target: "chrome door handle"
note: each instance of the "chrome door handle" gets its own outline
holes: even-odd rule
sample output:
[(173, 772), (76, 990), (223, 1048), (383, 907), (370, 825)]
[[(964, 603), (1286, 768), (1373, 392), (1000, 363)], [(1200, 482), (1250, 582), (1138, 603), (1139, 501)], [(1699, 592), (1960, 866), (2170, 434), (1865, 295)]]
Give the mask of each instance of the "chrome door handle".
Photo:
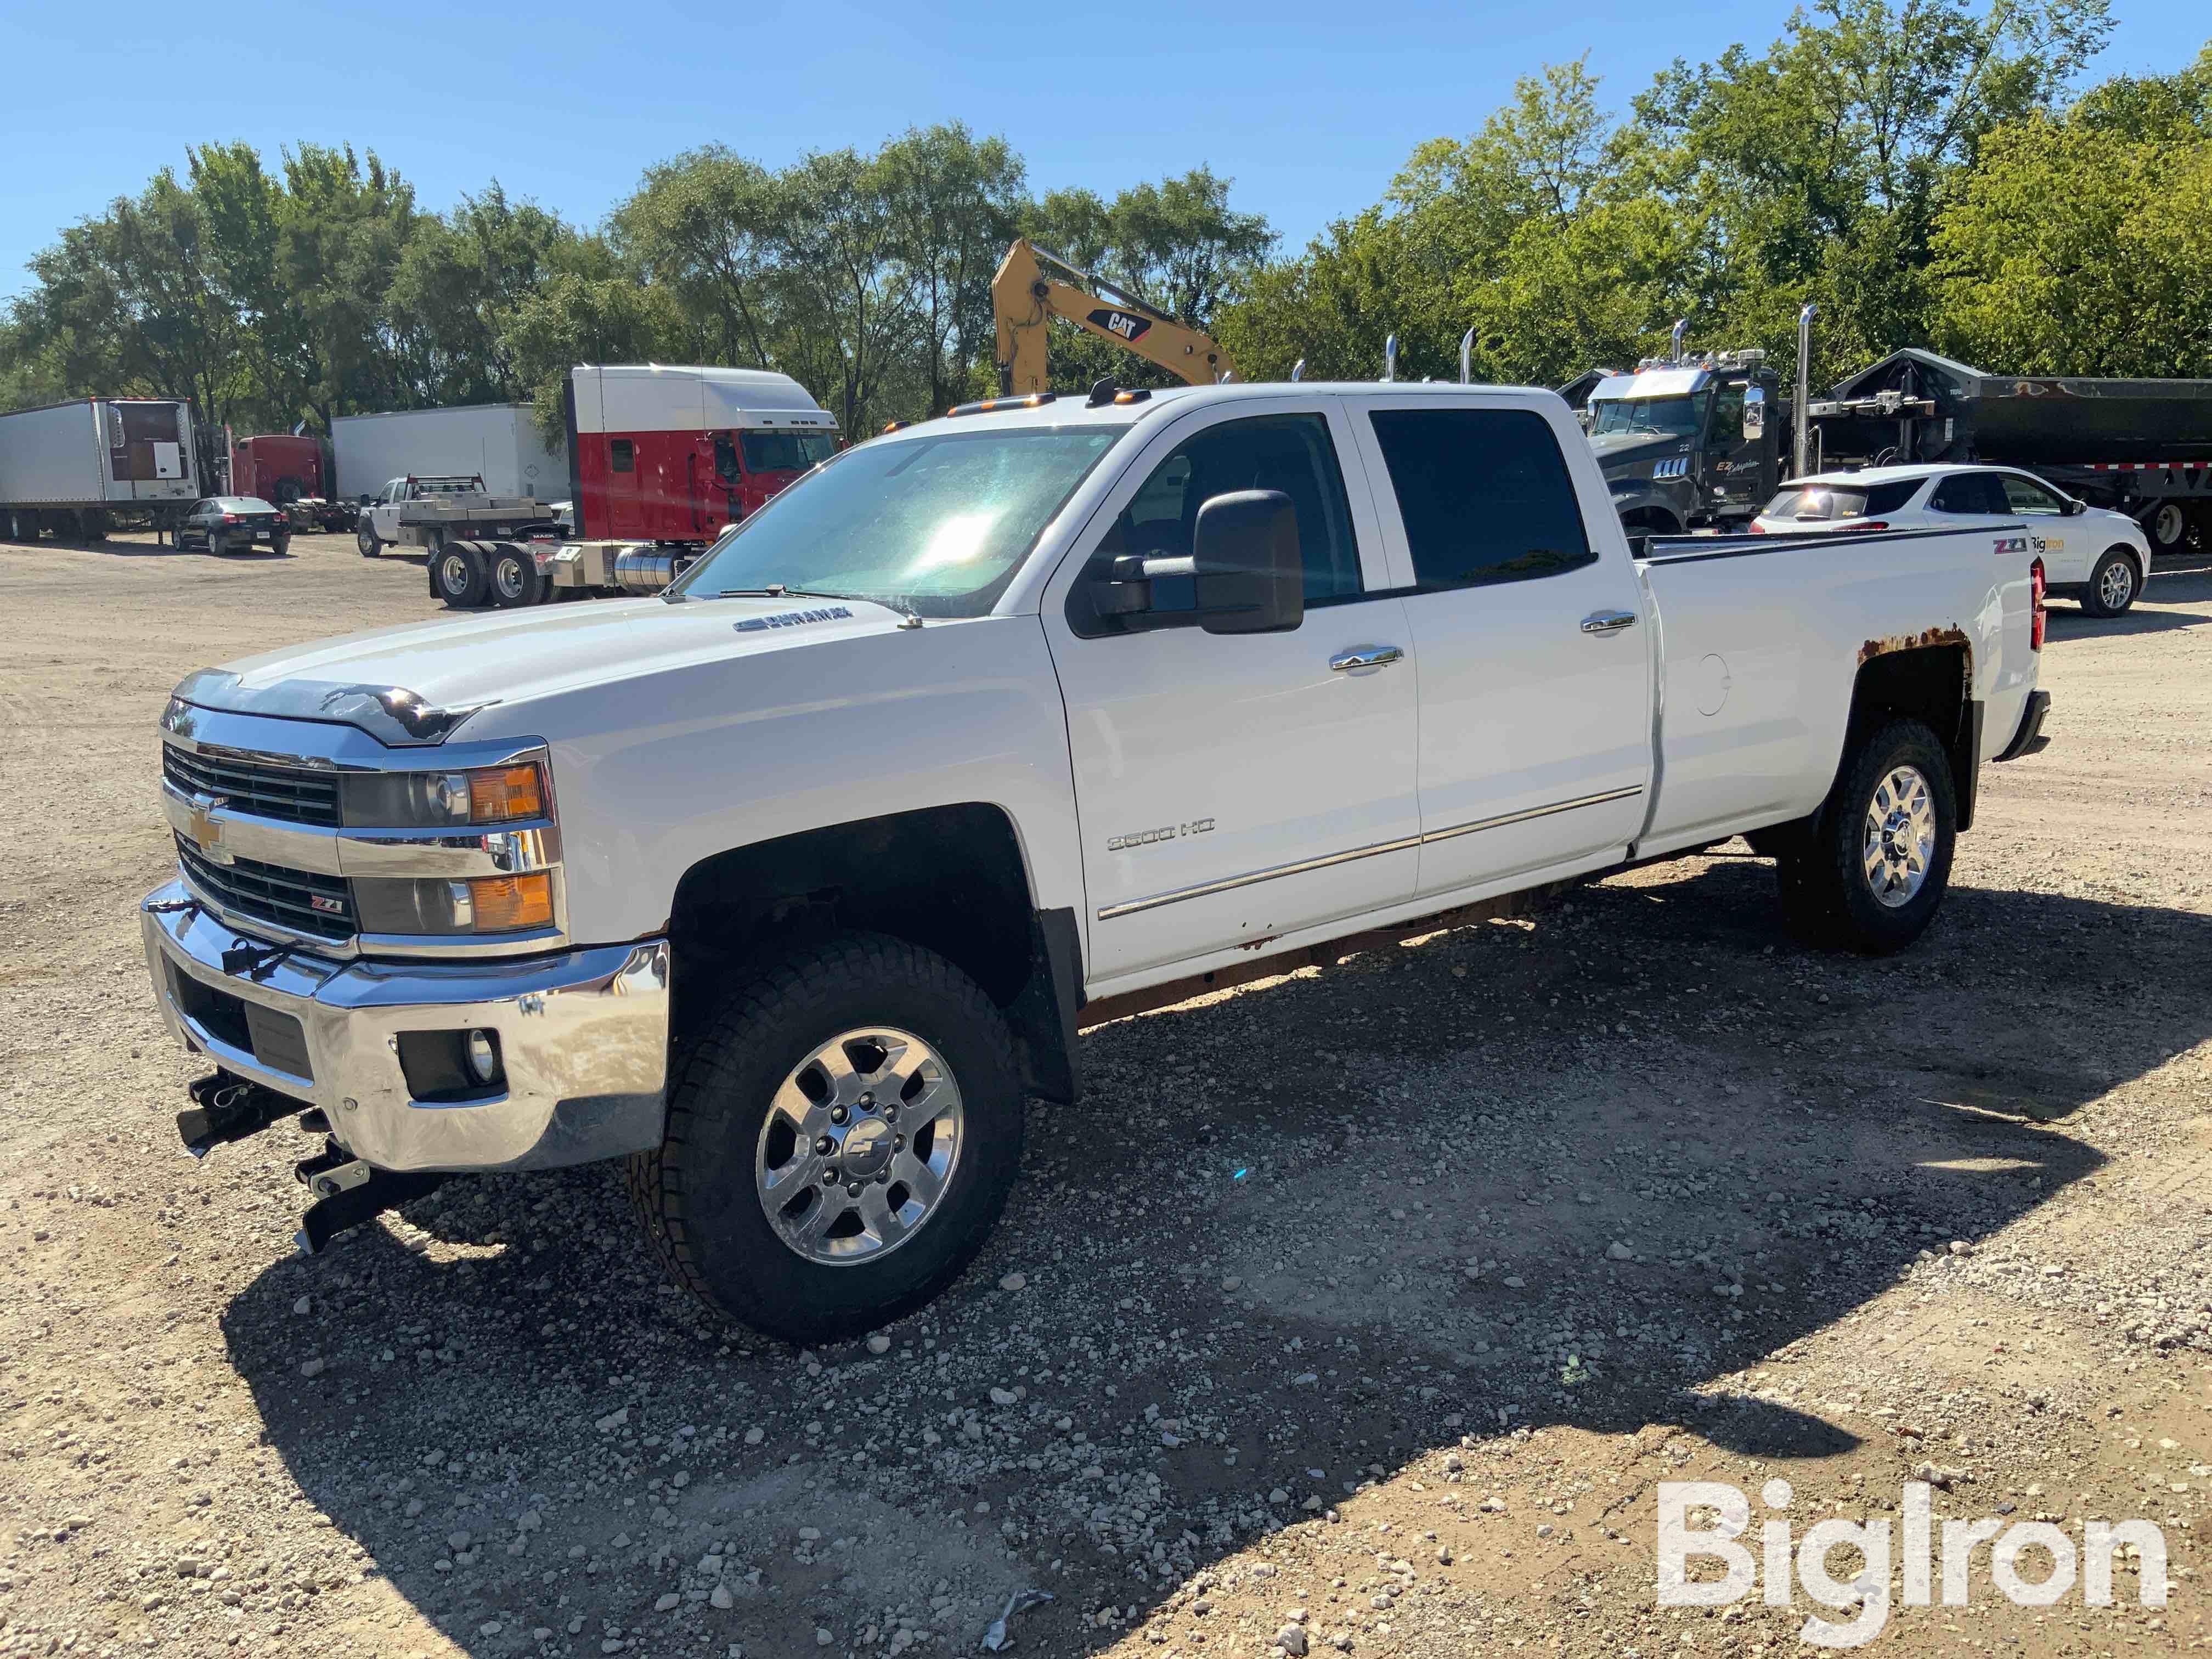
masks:
[(1608, 635), (1633, 626), (1638, 619), (1635, 613), (1618, 611), (1595, 612), (1583, 618), (1579, 624), (1582, 632), (1589, 635)]
[(1334, 654), (1329, 660), (1329, 667), (1334, 671), (1383, 666), (1400, 660), (1403, 654), (1400, 647), (1384, 645), (1354, 647)]

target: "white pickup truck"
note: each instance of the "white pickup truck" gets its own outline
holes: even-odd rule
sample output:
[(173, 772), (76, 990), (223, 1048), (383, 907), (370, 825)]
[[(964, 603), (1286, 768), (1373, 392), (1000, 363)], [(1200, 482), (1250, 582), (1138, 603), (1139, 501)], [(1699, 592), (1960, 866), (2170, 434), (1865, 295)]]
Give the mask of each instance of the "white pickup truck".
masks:
[(180, 867), (142, 907), (145, 950), (168, 1026), (216, 1064), (179, 1126), (196, 1152), (303, 1111), (330, 1142), (306, 1164), (307, 1247), (449, 1174), (623, 1158), (650, 1244), (682, 1282), (727, 1314), (801, 1341), (857, 1332), (919, 1305), (962, 1271), (997, 1218), (1018, 1164), (1025, 1097), (1074, 1097), (1079, 1024), (1267, 969), (1317, 945), (1747, 834), (1778, 862), (1786, 913), (1826, 940), (1879, 952), (1913, 940), (1939, 905), (1982, 765), (2036, 746), (2041, 577), (2020, 531), (1659, 540), (1632, 558), (1595, 457), (1555, 395), (1454, 385), (1237, 385), (988, 401), (836, 456), (726, 535), (661, 597), (454, 619), (305, 646), (190, 676), (162, 719), (163, 788)]

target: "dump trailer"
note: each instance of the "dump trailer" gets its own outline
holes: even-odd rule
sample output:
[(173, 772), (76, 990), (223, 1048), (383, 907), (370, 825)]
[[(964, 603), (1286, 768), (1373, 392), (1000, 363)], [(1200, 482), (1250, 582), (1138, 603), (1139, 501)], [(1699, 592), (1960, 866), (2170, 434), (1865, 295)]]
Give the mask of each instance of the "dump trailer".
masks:
[(195, 460), (194, 429), (190, 407), (182, 400), (154, 398), (81, 398), (66, 403), (0, 415), (0, 527), (18, 542), (52, 533), (66, 539), (99, 540), (122, 521), (145, 522), (160, 530), (171, 527), (202, 494)]
[(2007, 375), (1993, 373), (1924, 350), (1906, 348), (1858, 371), (1808, 405), (1821, 466), (1927, 462), (1985, 463), (2023, 468), (2093, 505), (2125, 513), (2142, 525), (2154, 553), (2179, 550), (2194, 532), (2212, 539), (2212, 380)]
[(356, 500), (376, 494), (395, 477), (440, 475), (481, 476), (489, 491), (501, 496), (555, 500), (564, 487), (569, 464), (558, 444), (547, 444), (528, 405), (499, 404), (342, 416), (331, 421), (337, 493)]

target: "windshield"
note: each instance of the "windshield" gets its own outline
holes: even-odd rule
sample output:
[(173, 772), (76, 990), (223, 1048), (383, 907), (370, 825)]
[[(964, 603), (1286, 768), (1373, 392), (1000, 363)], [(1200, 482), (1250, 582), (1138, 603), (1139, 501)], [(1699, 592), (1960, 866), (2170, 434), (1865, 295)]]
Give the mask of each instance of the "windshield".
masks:
[(793, 430), (782, 432), (748, 431), (740, 434), (744, 470), (749, 473), (782, 471), (804, 471), (829, 459), (836, 452), (834, 437), (829, 432)]
[(1595, 404), (1591, 435), (1632, 433), (1695, 439), (1702, 428), (1706, 400), (1711, 393), (1702, 392), (1692, 394), (1638, 399), (1609, 399)]
[(924, 615), (972, 617), (987, 612), (1045, 526), (1080, 481), (1127, 428), (1117, 425), (1064, 428), (998, 428), (861, 445), (805, 477), (717, 542), (671, 592), (693, 599), (775, 586), (820, 596), (873, 599), (905, 606)]

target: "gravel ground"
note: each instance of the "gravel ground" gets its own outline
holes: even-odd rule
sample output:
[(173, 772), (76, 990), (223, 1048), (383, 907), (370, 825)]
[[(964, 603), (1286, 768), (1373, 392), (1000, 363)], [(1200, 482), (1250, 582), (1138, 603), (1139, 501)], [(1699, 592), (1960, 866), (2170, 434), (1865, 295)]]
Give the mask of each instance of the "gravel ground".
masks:
[(708, 1319), (649, 1267), (611, 1169), (454, 1183), (303, 1262), (289, 1252), (307, 1139), (283, 1131), (188, 1161), (171, 1126), (195, 1064), (167, 1042), (149, 1002), (132, 908), (169, 864), (154, 799), (156, 714), (182, 673), (283, 641), (426, 615), (419, 562), (362, 562), (343, 538), (300, 538), (285, 560), (0, 544), (0, 775), (19, 816), (0, 890), (0, 1654), (969, 1655), (1015, 1591), (1051, 1594), (1011, 1622), (1020, 1651), (1046, 1654), (1782, 1653), (1811, 1606), (1656, 1607), (1656, 1482), (1789, 1480), (1790, 1522), (1884, 1515), (1915, 1473), (1935, 1480), (1938, 1516), (2152, 1518), (2168, 1538), (2171, 1603), (2143, 1609), (2124, 1562), (2115, 1607), (2016, 1608), (1990, 1590), (1984, 1551), (1969, 1606), (1896, 1609), (1881, 1642), (1907, 1653), (2163, 1651), (2212, 1646), (2203, 1600), (2212, 1510), (2212, 560), (2171, 561), (2131, 617), (2101, 623), (2055, 605), (2043, 672), (2056, 704), (2046, 752), (1990, 772), (1942, 921), (1915, 950), (1881, 963), (1808, 952), (1779, 937), (1766, 866), (1739, 851), (1620, 876), (1531, 917), (1469, 927), (1093, 1030), (1080, 1106), (1036, 1109), (1024, 1179), (984, 1261), (938, 1305), (865, 1343), (799, 1353)]

